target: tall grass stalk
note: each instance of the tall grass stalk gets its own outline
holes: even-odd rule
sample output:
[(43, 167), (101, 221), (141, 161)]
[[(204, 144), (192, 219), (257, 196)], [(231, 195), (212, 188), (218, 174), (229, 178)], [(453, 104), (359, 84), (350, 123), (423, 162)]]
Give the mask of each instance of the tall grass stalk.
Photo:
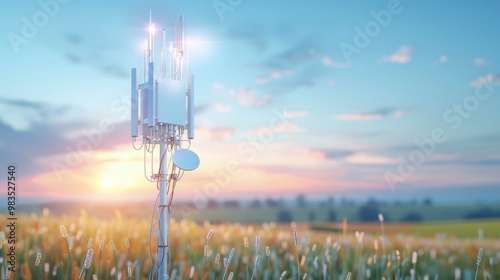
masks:
[[(43, 269), (44, 268), (40, 267), (41, 257), (42, 259), (42, 254), (40, 252), (36, 254), (38, 255), (37, 256), (35, 262), (35, 268), (34, 275), (35, 275), (37, 279), (39, 275), (40, 276), (44, 275), (43, 274)], [(36, 276), (37, 274), (38, 276)]]
[(228, 268), (234, 256), (235, 252), (235, 248), (232, 248), (225, 264), (224, 274), (223, 275), (222, 280), (224, 280), (227, 273)]
[(247, 251), (249, 247), (249, 242), (248, 237), (245, 236), (244, 239), (244, 252), (245, 250), (244, 256), (244, 260), (246, 260), (246, 279), (248, 280), (249, 274), (249, 267), (248, 263), (249, 263), (248, 251)]
[(132, 277), (132, 268), (130, 258), (130, 242), (128, 238), (125, 238), (124, 240), (127, 251), (127, 275), (129, 279)]
[(68, 279), (72, 279), (72, 263), (70, 249), (70, 245), (68, 241), (68, 234), (66, 229), (64, 225), (62, 225), (61, 224), (60, 229), (62, 236), (65, 240), (66, 245), (67, 249), (68, 259), (69, 268), (68, 275)]
[(81, 279), (81, 278), (86, 272), (90, 267), (91, 265), (94, 253), (94, 250), (90, 248), (87, 251), (86, 256), (79, 274), (79, 278), (77, 279)]
[(202, 278), (203, 278), (206, 272), (206, 264), (208, 255), (209, 245), (209, 241), (213, 233), (213, 229), (211, 229), (208, 233), (206, 237), (206, 242), (204, 248), (204, 265)]
[(480, 248), (478, 252), (476, 264), (476, 268), (475, 275), (474, 279), (477, 280), (477, 279), (479, 268), (481, 264), (483, 252), (483, 248)]
[(114, 261), (115, 269), (114, 279), (117, 280), (118, 280), (118, 270), (116, 254), (116, 248), (114, 243), (111, 239), (109, 242), (109, 244), (111, 248), (113, 253), (113, 257)]
[(299, 255), (298, 250), (299, 252), (298, 243), (298, 237), (297, 232), (295, 229), (293, 232), (294, 242), (296, 249), (297, 267), (297, 279), (300, 280), (300, 268)]
[(380, 237), (382, 244), (382, 251), (385, 256), (386, 251), (385, 246), (385, 238), (384, 221), (384, 217), (382, 213), (379, 213), (378, 215), (379, 223), (380, 221), (381, 233)]
[(98, 268), (97, 274), (98, 276), (102, 275), (100, 273), (101, 270), (100, 269), (101, 258), (102, 254), (102, 250), (104, 246), (104, 240), (100, 240), (99, 247), (99, 251)]
[(267, 268), (270, 272), (270, 247), (268, 246), (265, 247), (265, 252), (267, 259), (268, 265), (267, 263)]
[(254, 269), (251, 277), (250, 280), (253, 280), (254, 277), (258, 267), (260, 263), (261, 256), (259, 255), (257, 255), (254, 265)]

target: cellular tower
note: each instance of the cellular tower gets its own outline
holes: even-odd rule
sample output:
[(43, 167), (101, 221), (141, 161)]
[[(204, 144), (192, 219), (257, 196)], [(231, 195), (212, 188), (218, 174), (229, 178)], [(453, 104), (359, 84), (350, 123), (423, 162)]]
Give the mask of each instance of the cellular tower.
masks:
[[(157, 236), (157, 249), (156, 260), (152, 260), (153, 265), (151, 272), (150, 279), (170, 279), (171, 269), (171, 249), (169, 241), (170, 219), (172, 208), (172, 200), (177, 182), (182, 178), (184, 172), (196, 169), (199, 164), (199, 157), (189, 149), (194, 135), (194, 77), (190, 72), (190, 44), (184, 39), (184, 16), (176, 18), (173, 39), (167, 48), (166, 41), (166, 29), (162, 29), (161, 66), (157, 66), (154, 61), (155, 43), (155, 26), (152, 22), (150, 11), (149, 26), (149, 36), (144, 45), (144, 61), (143, 82), (139, 84), (136, 67), (131, 69), (131, 134), (133, 147), (137, 150), (143, 150), (144, 156), (144, 173), (146, 180), (156, 183), (158, 194), (154, 209), (151, 233)], [(167, 55), (170, 59), (167, 72)], [(162, 70), (156, 74), (156, 67)]]

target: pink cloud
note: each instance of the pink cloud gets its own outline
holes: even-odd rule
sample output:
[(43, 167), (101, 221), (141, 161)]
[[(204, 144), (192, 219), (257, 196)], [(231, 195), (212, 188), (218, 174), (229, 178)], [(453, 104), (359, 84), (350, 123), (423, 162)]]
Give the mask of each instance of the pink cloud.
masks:
[(480, 87), (482, 84), (487, 83), (500, 83), (500, 75), (496, 75), (496, 74), (491, 73), (485, 76), (479, 77), (475, 80), (471, 82), (471, 85), (474, 87)]
[(411, 48), (408, 46), (401, 46), (396, 53), (394, 53), (389, 56), (384, 56), (381, 61), (392, 63), (397, 63), (404, 64), (409, 62), (411, 58), (410, 56), (411, 52)]
[(230, 92), (231, 95), (235, 97), (239, 100), (241, 105), (248, 106), (260, 106), (268, 104), (271, 100), (271, 98), (269, 95), (257, 96), (255, 89), (251, 88), (243, 88), (238, 91), (232, 90)]
[(234, 135), (235, 132), (233, 128), (223, 127), (216, 127), (208, 128), (210, 127), (196, 127), (197, 138), (203, 139), (216, 140), (224, 140), (229, 138)]
[(220, 113), (227, 113), (231, 111), (232, 109), (233, 108), (229, 105), (221, 103), (217, 103), (216, 105), (215, 103), (215, 110)]

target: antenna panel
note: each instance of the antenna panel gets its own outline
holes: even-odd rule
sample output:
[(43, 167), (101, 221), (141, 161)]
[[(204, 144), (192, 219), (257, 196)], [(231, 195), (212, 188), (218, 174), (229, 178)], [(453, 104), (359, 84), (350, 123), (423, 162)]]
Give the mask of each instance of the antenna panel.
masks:
[(138, 98), (137, 83), (137, 79), (136, 68), (132, 68), (131, 73), (131, 137), (137, 137), (138, 135)]
[(185, 126), (187, 121), (186, 110), (186, 90), (185, 85), (182, 81), (174, 80), (167, 78), (158, 78), (158, 122), (161, 123), (170, 124), (174, 125)]

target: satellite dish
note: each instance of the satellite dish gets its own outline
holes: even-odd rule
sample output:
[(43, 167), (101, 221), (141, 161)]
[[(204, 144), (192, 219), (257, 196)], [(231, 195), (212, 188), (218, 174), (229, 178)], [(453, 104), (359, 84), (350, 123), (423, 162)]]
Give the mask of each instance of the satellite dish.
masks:
[(180, 149), (176, 151), (175, 151), (172, 157), (173, 163), (178, 167), (183, 170), (190, 171), (195, 169), (199, 166), (200, 160), (197, 154), (194, 152), (190, 150), (186, 149)]

